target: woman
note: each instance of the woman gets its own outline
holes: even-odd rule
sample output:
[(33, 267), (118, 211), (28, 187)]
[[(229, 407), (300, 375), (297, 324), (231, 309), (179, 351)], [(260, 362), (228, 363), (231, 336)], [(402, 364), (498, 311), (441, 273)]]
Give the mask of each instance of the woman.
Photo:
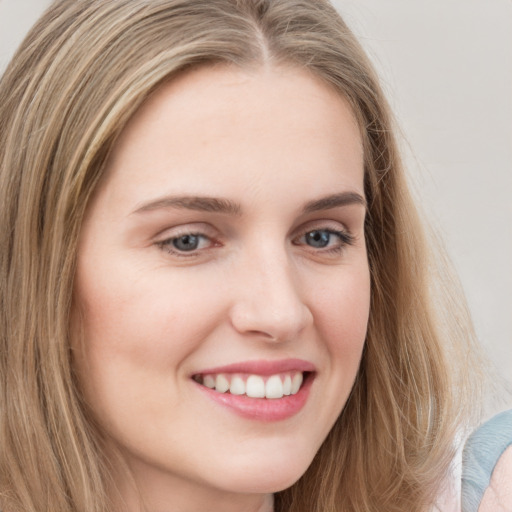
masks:
[(454, 438), (466, 418), (463, 375), (447, 365), (472, 339), (469, 324), (458, 300), (438, 301), (448, 277), (429, 283), (434, 270), (404, 178), (388, 108), (370, 64), (350, 31), (328, 3), (304, 1), (63, 0), (55, 2), (27, 37), (0, 83), (1, 255), (1, 497), (3, 510), (101, 511), (106, 510), (411, 511), (429, 510), (437, 504), (456, 448)]

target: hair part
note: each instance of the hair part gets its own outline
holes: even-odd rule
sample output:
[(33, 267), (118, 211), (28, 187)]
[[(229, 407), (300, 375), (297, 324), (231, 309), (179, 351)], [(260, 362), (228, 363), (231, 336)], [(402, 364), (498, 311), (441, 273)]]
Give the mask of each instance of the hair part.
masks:
[[(101, 436), (83, 402), (74, 372), (69, 330), (78, 237), (84, 212), (103, 174), (111, 149), (132, 115), (159, 86), (189, 68), (219, 64), (244, 68), (287, 65), (308, 70), (348, 99), (361, 129), (365, 160), (365, 189), (368, 211), (365, 228), (372, 287), (370, 318), (364, 356), (350, 399), (309, 469), (296, 484), (276, 495), (276, 512), (395, 511), (426, 510), (432, 505), (453, 455), (455, 433), (467, 413), (460, 378), (450, 370), (447, 346), (460, 355), (472, 335), (462, 301), (434, 302), (452, 292), (431, 287), (435, 266), (404, 177), (390, 111), (370, 63), (352, 33), (327, 1), (319, 0), (60, 0), (53, 4), (28, 35), (0, 81), (0, 375), (0, 501), (9, 512), (48, 510), (55, 512), (108, 512), (109, 469)], [(459, 317), (442, 322), (435, 310), (446, 306)]]

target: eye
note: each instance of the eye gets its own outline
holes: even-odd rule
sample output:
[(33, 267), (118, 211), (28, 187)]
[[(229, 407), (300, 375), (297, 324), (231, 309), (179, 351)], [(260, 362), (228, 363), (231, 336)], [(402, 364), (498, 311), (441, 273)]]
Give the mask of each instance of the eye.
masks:
[(326, 252), (340, 252), (345, 246), (353, 243), (353, 236), (349, 233), (345, 231), (327, 228), (324, 229), (316, 229), (305, 232), (294, 241), (294, 245), (305, 245), (314, 249), (323, 250)]
[(305, 240), (306, 244), (316, 248), (325, 248), (330, 244), (333, 237), (333, 233), (325, 230), (315, 230), (305, 234)]
[(184, 252), (188, 252), (196, 250), (199, 248), (201, 243), (205, 237), (201, 235), (195, 234), (187, 234), (170, 240), (173, 246), (176, 250)]
[(211, 247), (215, 245), (215, 242), (208, 236), (202, 233), (190, 233), (186, 232), (166, 239), (157, 243), (160, 248), (169, 253), (178, 256), (194, 256), (200, 251)]

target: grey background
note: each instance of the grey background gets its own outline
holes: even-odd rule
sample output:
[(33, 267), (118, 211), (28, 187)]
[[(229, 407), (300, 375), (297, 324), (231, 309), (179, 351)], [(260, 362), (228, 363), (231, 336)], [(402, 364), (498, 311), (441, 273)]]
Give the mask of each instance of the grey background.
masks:
[[(333, 0), (335, 4), (370, 54), (380, 73), (387, 93), (403, 131), (406, 160), (423, 207), (436, 232), (443, 238), (460, 277), (469, 302), (479, 338), (495, 363), (498, 371), (512, 384), (512, 65), (512, 0)], [(46, 0), (0, 0), (0, 72), (33, 22), (50, 2)], [(510, 396), (503, 400), (511, 406)]]

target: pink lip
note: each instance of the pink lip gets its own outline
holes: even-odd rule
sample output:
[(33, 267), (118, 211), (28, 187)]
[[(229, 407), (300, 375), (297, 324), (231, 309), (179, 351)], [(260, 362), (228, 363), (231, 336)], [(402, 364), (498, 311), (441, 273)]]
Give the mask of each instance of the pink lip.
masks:
[(248, 419), (265, 422), (273, 422), (287, 419), (298, 413), (306, 404), (314, 378), (315, 366), (306, 361), (295, 359), (276, 361), (251, 361), (233, 364), (221, 367), (206, 369), (196, 373), (201, 375), (224, 373), (248, 373), (266, 376), (291, 371), (297, 371), (308, 372), (301, 388), (297, 394), (283, 397), (279, 399), (253, 398), (243, 395), (233, 395), (228, 392), (222, 393), (213, 390), (193, 381), (196, 386), (210, 399), (238, 415)]
[(267, 360), (249, 361), (230, 364), (226, 366), (204, 369), (194, 374), (200, 375), (226, 373), (245, 373), (266, 376), (292, 371), (311, 372), (315, 372), (316, 368), (313, 364), (307, 361), (299, 359), (287, 359), (283, 360)]

